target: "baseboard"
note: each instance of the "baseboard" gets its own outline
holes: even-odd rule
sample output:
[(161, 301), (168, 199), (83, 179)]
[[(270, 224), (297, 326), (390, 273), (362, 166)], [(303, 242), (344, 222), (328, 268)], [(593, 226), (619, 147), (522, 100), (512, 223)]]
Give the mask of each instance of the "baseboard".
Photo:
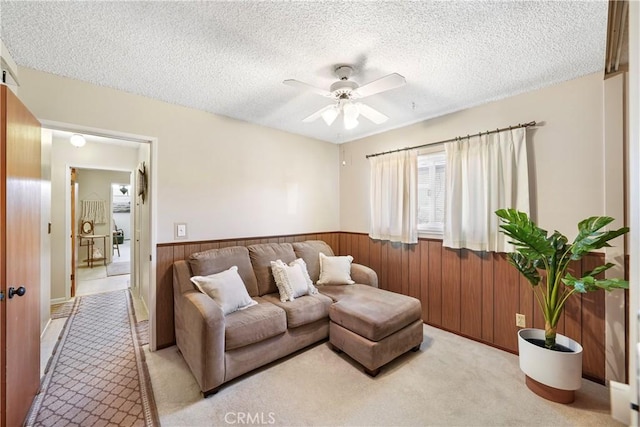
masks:
[(47, 321), (47, 322), (41, 333), (40, 338), (40, 340), (41, 342), (46, 332), (48, 327), (49, 327), (51, 323), (51, 319), (50, 317)]
[(610, 390), (611, 414), (612, 418), (626, 425), (630, 425), (630, 385), (612, 381), (610, 381), (609, 386)]
[(67, 302), (68, 300), (64, 297), (60, 298), (52, 299), (50, 301), (50, 305), (53, 305)]

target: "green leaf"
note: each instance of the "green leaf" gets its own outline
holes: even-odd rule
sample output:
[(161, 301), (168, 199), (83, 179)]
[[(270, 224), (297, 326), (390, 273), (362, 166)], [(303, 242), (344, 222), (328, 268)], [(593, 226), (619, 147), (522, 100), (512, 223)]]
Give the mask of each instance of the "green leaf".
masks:
[(514, 209), (501, 209), (496, 211), (496, 215), (500, 217), (503, 222), (500, 227), (504, 234), (511, 238), (510, 242), (517, 248), (515, 249), (529, 259), (542, 259), (552, 255), (556, 250), (547, 239), (547, 231), (536, 226), (526, 213), (518, 211)]
[(506, 256), (510, 264), (517, 268), (520, 273), (527, 279), (532, 286), (536, 286), (541, 282), (541, 277), (536, 267), (535, 262), (528, 259), (519, 253), (510, 253)]
[(584, 276), (595, 276), (613, 267), (616, 264), (611, 263), (607, 263), (603, 265), (598, 267), (597, 267), (590, 271), (584, 273)]
[(581, 293), (587, 293), (588, 290), (586, 285), (583, 279), (578, 279), (574, 277), (569, 273), (567, 273), (565, 277), (561, 280), (566, 286), (574, 288), (576, 292)]
[(594, 291), (601, 289), (608, 291), (612, 291), (614, 289), (628, 289), (629, 285), (627, 281), (615, 278), (598, 280), (591, 276), (585, 276), (579, 279), (577, 279), (568, 273), (562, 281), (565, 285), (574, 288), (576, 292), (583, 293)]
[(614, 218), (603, 216), (594, 216), (581, 221), (578, 225), (579, 232), (573, 243), (571, 251), (572, 255), (570, 259), (575, 260), (581, 259), (587, 253), (596, 249), (609, 246), (607, 242), (630, 231), (628, 227), (623, 227), (617, 230), (603, 231), (599, 231), (604, 227), (612, 222)]
[(611, 278), (613, 279), (597, 280), (595, 282), (595, 286), (598, 288), (603, 289), (607, 291), (611, 291), (614, 289), (629, 289), (629, 283), (623, 279)]

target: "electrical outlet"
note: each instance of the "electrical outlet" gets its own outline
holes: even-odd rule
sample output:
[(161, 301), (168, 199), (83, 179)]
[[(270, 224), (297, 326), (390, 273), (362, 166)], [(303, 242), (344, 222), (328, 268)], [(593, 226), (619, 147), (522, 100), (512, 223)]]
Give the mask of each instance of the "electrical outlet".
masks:
[(516, 313), (516, 326), (520, 328), (525, 328), (526, 326), (526, 322), (525, 315), (523, 314)]

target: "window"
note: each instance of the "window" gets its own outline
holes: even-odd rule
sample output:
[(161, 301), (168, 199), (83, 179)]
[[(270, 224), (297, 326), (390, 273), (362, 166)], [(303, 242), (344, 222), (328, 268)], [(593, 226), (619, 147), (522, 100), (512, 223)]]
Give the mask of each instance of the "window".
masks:
[(437, 234), (442, 234), (444, 229), (445, 187), (445, 176), (446, 156), (444, 151), (436, 152), (418, 156), (418, 230), (422, 232)]

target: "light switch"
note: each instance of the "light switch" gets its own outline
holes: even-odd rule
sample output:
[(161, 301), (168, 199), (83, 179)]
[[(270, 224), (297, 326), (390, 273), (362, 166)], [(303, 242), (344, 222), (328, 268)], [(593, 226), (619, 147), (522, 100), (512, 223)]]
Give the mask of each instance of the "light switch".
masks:
[(187, 238), (187, 227), (186, 223), (175, 223), (175, 233), (174, 237), (177, 239), (183, 239)]

